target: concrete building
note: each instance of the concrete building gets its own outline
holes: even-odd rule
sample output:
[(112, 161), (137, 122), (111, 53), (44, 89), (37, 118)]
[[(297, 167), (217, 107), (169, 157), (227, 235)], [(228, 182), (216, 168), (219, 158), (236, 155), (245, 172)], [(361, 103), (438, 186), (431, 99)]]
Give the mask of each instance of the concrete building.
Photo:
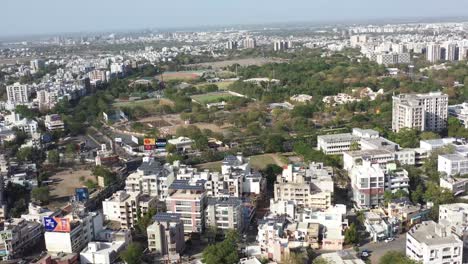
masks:
[(325, 209), (331, 206), (332, 198), (334, 191), (332, 176), (334, 172), (329, 168), (323, 167), (323, 164), (317, 163), (312, 163), (307, 167), (289, 164), (288, 167), (284, 168), (282, 175), (278, 175), (277, 180), (274, 186), (274, 197), (276, 201), (280, 200), (293, 201), (298, 206), (303, 207), (318, 208)]
[(449, 176), (458, 174), (463, 175), (468, 174), (468, 157), (465, 156), (458, 153), (457, 153), (452, 154), (438, 155), (438, 171), (444, 173)]
[(445, 60), (448, 61), (454, 61), (458, 60), (457, 51), (457, 45), (454, 43), (448, 43), (445, 47)]
[(464, 246), (467, 247), (468, 245), (468, 204), (464, 203), (457, 203), (453, 204), (445, 204), (439, 206), (439, 223), (443, 224), (447, 227), (449, 231), (456, 235), (464, 242)]
[(292, 48), (292, 43), (291, 41), (281, 40), (276, 40), (275, 42), (274, 40), (273, 47), (274, 51), (281, 51), (286, 50)]
[(445, 188), (449, 190), (456, 196), (465, 194), (468, 190), (468, 178), (458, 178), (451, 176), (445, 175), (440, 177), (440, 179), (439, 183), (440, 187)]
[(348, 251), (341, 250), (336, 252), (330, 253), (321, 254), (320, 258), (324, 259), (325, 260), (329, 263), (340, 264), (365, 264), (365, 262), (361, 259), (360, 259), (352, 253)]
[(384, 192), (385, 188), (385, 173), (378, 164), (372, 164), (368, 161), (363, 161), (362, 165), (359, 165), (352, 168), (350, 172), (351, 183), (351, 187), (353, 191), (353, 200), (357, 208), (371, 208), (379, 206), (383, 199)]
[(39, 70), (44, 69), (45, 65), (45, 61), (41, 59), (33, 59), (35, 60), (31, 60), (30, 63), (31, 71), (34, 73), (38, 72)]
[(110, 264), (115, 263), (118, 258), (120, 253), (126, 248), (127, 244), (125, 241), (116, 241), (112, 242), (89, 242), (86, 248), (81, 251), (80, 256), (80, 264)]
[(393, 131), (399, 132), (403, 128), (411, 128), (423, 131), (440, 131), (446, 128), (448, 115), (448, 95), (437, 92), (432, 92), (427, 94), (401, 94), (397, 96), (393, 96), (392, 127)]
[(0, 260), (5, 260), (17, 258), (21, 258), (26, 251), (32, 249), (42, 240), (43, 234), (43, 229), (41, 224), (36, 222), (31, 221), (27, 221), (23, 219), (19, 218), (12, 218), (12, 219), (5, 221), (3, 229), (0, 233)]
[(142, 163), (135, 173), (133, 173), (128, 176), (125, 182), (125, 188), (126, 192), (131, 193), (139, 193), (144, 194), (156, 197), (163, 202), (167, 197), (168, 193), (168, 186), (173, 182), (175, 178), (173, 170), (171, 166), (167, 164), (162, 165), (160, 162), (152, 158), (144, 157)]
[(202, 233), (204, 229), (205, 225), (206, 190), (202, 181), (175, 180), (169, 187), (169, 195), (166, 200), (167, 212), (181, 214), (181, 219), (184, 225), (184, 233)]
[(370, 129), (364, 129), (354, 128), (352, 133), (345, 133), (337, 134), (323, 135), (317, 136), (317, 148), (322, 151), (327, 155), (340, 154), (351, 150), (352, 146), (356, 146), (358, 150), (360, 147), (360, 143), (359, 145), (361, 139), (374, 139), (379, 138), (379, 134), (377, 131)]
[(381, 54), (377, 54), (376, 61), (379, 64), (387, 66), (389, 65), (402, 64), (407, 64), (411, 63), (411, 57), (409, 53), (379, 53)]
[(243, 47), (246, 49), (252, 49), (256, 48), (257, 44), (256, 39), (251, 37), (247, 37), (249, 38), (244, 39), (242, 43), (243, 43)]
[(217, 198), (211, 197), (207, 197), (207, 205), (205, 211), (205, 228), (215, 227), (219, 230), (226, 231), (230, 229), (236, 230), (240, 233), (244, 230), (243, 203), (242, 198), (232, 197), (221, 197)]
[(93, 212), (87, 213), (83, 212), (79, 212), (79, 215), (74, 215), (70, 213), (54, 220), (60, 222), (61, 230), (52, 230), (48, 231), (47, 228), (50, 224), (47, 220), (43, 223), (46, 228), (46, 231), (44, 235), (46, 248), (49, 253), (57, 253), (61, 252), (66, 253), (78, 253), (86, 247), (89, 242), (95, 240), (96, 236), (103, 228), (103, 216), (98, 212)]
[(52, 132), (55, 131), (63, 131), (64, 129), (64, 123), (62, 120), (61, 116), (57, 114), (53, 114), (49, 115), (46, 115), (44, 124), (47, 130)]
[(428, 45), (426, 49), (427, 60), (430, 62), (434, 63), (439, 61), (442, 57), (441, 56), (441, 48), (440, 44), (436, 44), (432, 43), (433, 44)]
[(230, 40), (226, 42), (226, 49), (228, 50), (232, 50), (237, 49), (238, 43), (235, 41)]
[(137, 222), (138, 218), (138, 214), (144, 214), (148, 212), (152, 208), (156, 208), (157, 201), (156, 197), (134, 192), (132, 193), (127, 193), (125, 190), (115, 192), (111, 198), (105, 199), (102, 203), (103, 209), (103, 213), (106, 220), (113, 221), (120, 223), (120, 227), (124, 229), (129, 229), (134, 227)]
[(7, 100), (10, 104), (14, 105), (21, 104), (27, 104), (29, 101), (29, 96), (31, 92), (31, 89), (29, 85), (25, 84), (21, 84), (17, 82), (13, 84), (6, 87), (7, 93)]
[(410, 258), (423, 264), (442, 264), (446, 263), (453, 264), (462, 264), (463, 250), (463, 241), (453, 234), (443, 225), (436, 223), (433, 221), (426, 221), (416, 225), (406, 234), (406, 255)]
[(468, 128), (468, 102), (467, 104), (466, 102), (461, 104), (448, 106), (448, 112), (449, 116), (452, 116), (458, 119), (463, 124), (465, 128)]
[(10, 128), (17, 128), (22, 131), (30, 135), (31, 135), (35, 134), (38, 130), (38, 123), (37, 121), (25, 118), (21, 118), (21, 116), (13, 111), (12, 111), (10, 115), (6, 116), (5, 121), (6, 125)]
[(170, 255), (181, 254), (185, 248), (184, 225), (179, 214), (162, 213), (158, 213), (153, 217), (154, 223), (147, 227), (148, 243), (148, 247), (150, 251), (162, 255)]

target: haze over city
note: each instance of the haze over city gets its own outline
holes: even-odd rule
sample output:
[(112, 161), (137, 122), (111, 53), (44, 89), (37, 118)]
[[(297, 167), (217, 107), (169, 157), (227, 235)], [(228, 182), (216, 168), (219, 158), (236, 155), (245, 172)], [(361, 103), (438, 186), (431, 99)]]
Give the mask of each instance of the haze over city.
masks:
[(170, 1), (138, 0), (130, 2), (121, 0), (93, 0), (71, 1), (47, 0), (6, 0), (2, 2), (0, 21), (0, 35), (18, 35), (78, 32), (99, 32), (111, 30), (122, 30), (152, 28), (167, 28), (221, 25), (296, 22), (311, 22), (358, 21), (400, 18), (424, 18), (465, 16), (468, 8), (468, 1), (448, 0), (441, 5), (440, 1), (434, 0), (395, 0), (390, 2), (371, 0), (294, 0), (290, 1), (268, 0), (247, 0), (229, 1), (207, 0), (182, 0)]

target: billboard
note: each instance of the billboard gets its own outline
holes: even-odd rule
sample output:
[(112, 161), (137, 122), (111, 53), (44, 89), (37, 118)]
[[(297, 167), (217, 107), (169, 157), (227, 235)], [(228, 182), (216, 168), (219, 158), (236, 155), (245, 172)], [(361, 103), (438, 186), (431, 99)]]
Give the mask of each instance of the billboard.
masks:
[(161, 149), (165, 148), (167, 144), (167, 140), (165, 139), (157, 139), (156, 143), (156, 147), (160, 149)]
[(76, 188), (75, 190), (75, 194), (77, 201), (84, 202), (82, 201), (87, 201), (89, 198), (89, 194), (88, 189), (83, 187), (84, 188)]
[(144, 140), (144, 144), (145, 146), (152, 145), (152, 146), (156, 145), (156, 139), (152, 138), (145, 138)]
[(44, 217), (44, 227), (46, 231), (51, 232), (70, 232), (71, 230), (70, 219), (66, 218), (54, 217)]

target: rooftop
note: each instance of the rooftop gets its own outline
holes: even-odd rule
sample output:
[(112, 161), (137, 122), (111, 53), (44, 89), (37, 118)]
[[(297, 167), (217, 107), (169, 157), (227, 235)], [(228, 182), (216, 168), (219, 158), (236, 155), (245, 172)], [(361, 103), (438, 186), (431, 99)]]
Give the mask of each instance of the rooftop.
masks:
[(458, 243), (462, 244), (462, 241), (459, 239), (448, 230), (443, 231), (444, 227), (437, 223), (433, 221), (426, 221), (416, 225), (406, 234), (412, 237), (419, 242), (424, 244), (431, 245), (443, 244)]

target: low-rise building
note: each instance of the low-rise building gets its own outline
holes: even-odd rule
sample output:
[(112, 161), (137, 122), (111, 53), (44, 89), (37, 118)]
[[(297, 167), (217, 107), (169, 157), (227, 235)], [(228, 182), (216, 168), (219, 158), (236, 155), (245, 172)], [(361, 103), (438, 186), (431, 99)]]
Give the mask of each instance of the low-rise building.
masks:
[(194, 142), (192, 139), (185, 137), (181, 137), (177, 138), (168, 140), (168, 143), (175, 146), (177, 150), (181, 151), (185, 151), (186, 150), (191, 149), (191, 147)]
[(110, 264), (114, 263), (119, 257), (119, 253), (124, 250), (127, 245), (124, 241), (117, 241), (113, 242), (89, 242), (86, 248), (81, 251), (80, 256), (80, 263), (93, 264)]
[(23, 219), (19, 218), (13, 218), (4, 222), (4, 227), (2, 231), (0, 231), (0, 259), (6, 260), (16, 258), (21, 258), (25, 252), (25, 251), (33, 248), (42, 240), (43, 234), (43, 229), (41, 224), (36, 222), (31, 221), (27, 221)]
[(441, 263), (461, 264), (463, 255), (463, 241), (453, 234), (444, 225), (431, 221), (426, 221), (414, 226), (406, 235), (406, 255), (413, 260), (418, 261), (424, 264)]
[(57, 114), (52, 114), (50, 115), (46, 115), (44, 123), (47, 130), (50, 131), (60, 131), (64, 130), (64, 123), (62, 120), (61, 116)]
[(454, 175), (459, 174), (461, 175), (468, 174), (468, 157), (465, 156), (458, 153), (457, 153), (452, 154), (438, 155), (438, 170), (439, 172), (443, 172), (447, 175)]
[(468, 128), (468, 103), (466, 102), (465, 102), (461, 104), (448, 106), (448, 112), (449, 116), (452, 116), (456, 118), (463, 124), (465, 128)]
[(439, 183), (440, 187), (445, 188), (449, 190), (456, 196), (464, 194), (468, 191), (468, 178), (459, 178), (452, 176), (445, 175), (441, 177), (440, 178)]
[(402, 233), (407, 231), (413, 226), (422, 222), (428, 219), (428, 216), (431, 210), (429, 207), (420, 205), (419, 204), (413, 205), (408, 198), (402, 198), (400, 199), (395, 199), (388, 203), (387, 208), (382, 208), (385, 213), (389, 219), (396, 219), (399, 223), (398, 230), (394, 230), (396, 234), (398, 232)]
[(148, 247), (150, 251), (162, 255), (172, 255), (181, 254), (185, 248), (184, 229), (184, 225), (181, 219), (180, 214), (162, 213), (158, 213), (153, 217), (154, 223), (147, 227), (148, 243)]
[(448, 232), (451, 232), (459, 237), (464, 243), (466, 248), (468, 245), (468, 204), (464, 203), (457, 203), (453, 204), (447, 204), (439, 206), (439, 223), (443, 224), (448, 228)]
[(329, 263), (340, 264), (365, 264), (365, 262), (361, 259), (360, 259), (354, 254), (349, 251), (348, 251), (341, 250), (336, 252), (330, 253), (321, 254), (320, 257), (321, 258), (325, 260)]

